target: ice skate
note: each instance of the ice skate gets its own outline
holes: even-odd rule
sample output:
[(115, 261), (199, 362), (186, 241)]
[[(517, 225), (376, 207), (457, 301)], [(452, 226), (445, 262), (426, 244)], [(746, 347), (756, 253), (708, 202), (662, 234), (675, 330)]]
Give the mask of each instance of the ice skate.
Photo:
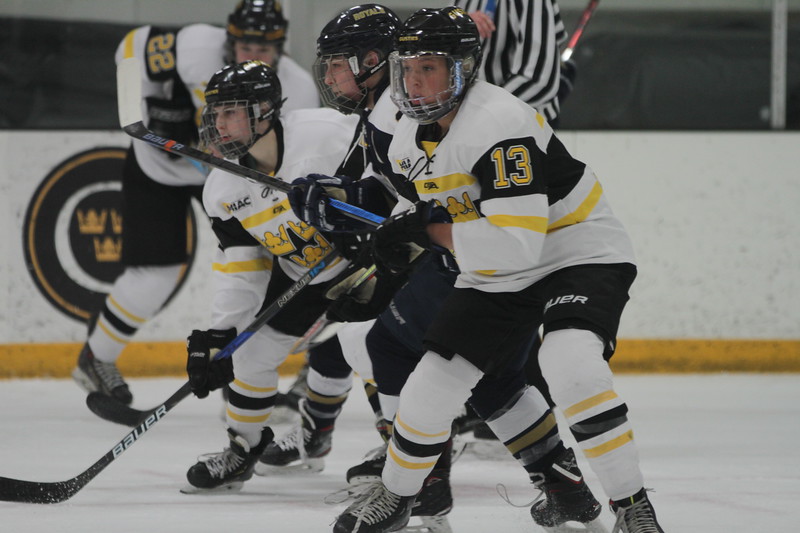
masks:
[(273, 440), (273, 431), (269, 428), (264, 428), (259, 446), (251, 447), (246, 440), (230, 429), (228, 431), (230, 446), (221, 452), (209, 454), (201, 457), (199, 461), (188, 470), (187, 477), (189, 484), (180, 491), (186, 494), (222, 492), (235, 492), (241, 490), (243, 483), (252, 477), (256, 462), (266, 446)]
[(411, 520), (403, 531), (423, 533), (453, 533), (446, 515), (452, 510), (453, 501), (449, 478), (449, 468), (435, 468), (428, 476), (412, 507)]
[(629, 498), (622, 500), (610, 502), (611, 511), (616, 514), (616, 521), (612, 533), (665, 533), (658, 523), (654, 509), (646, 493), (646, 489), (642, 488), (639, 492)]
[(305, 400), (301, 400), (299, 406), (301, 421), (299, 425), (280, 440), (274, 441), (265, 448), (255, 468), (255, 472), (259, 475), (270, 475), (288, 473), (304, 470), (312, 472), (321, 472), (324, 468), (324, 458), (331, 450), (333, 425), (319, 429), (307, 410)]
[(544, 473), (531, 474), (534, 485), (543, 492), (533, 504), (530, 511), (534, 521), (549, 533), (569, 533), (578, 532), (607, 533), (607, 530), (598, 519), (602, 509), (601, 505), (594, 497), (584, 480), (575, 458), (574, 452), (567, 448)]
[(352, 485), (380, 481), (383, 468), (385, 466), (388, 443), (385, 443), (380, 446), (370, 451), (366, 456), (365, 461), (348, 469), (346, 473), (347, 482)]
[(78, 385), (88, 392), (98, 392), (111, 397), (129, 406), (132, 402), (132, 395), (127, 384), (123, 379), (115, 363), (106, 363), (99, 360), (95, 357), (87, 342), (80, 353), (77, 361), (77, 365), (72, 372), (72, 376)]
[(404, 497), (395, 494), (386, 489), (381, 481), (360, 484), (349, 488), (350, 497), (356, 500), (337, 517), (334, 527), (334, 533), (381, 533), (398, 531), (404, 528), (409, 521), (415, 499), (414, 496)]

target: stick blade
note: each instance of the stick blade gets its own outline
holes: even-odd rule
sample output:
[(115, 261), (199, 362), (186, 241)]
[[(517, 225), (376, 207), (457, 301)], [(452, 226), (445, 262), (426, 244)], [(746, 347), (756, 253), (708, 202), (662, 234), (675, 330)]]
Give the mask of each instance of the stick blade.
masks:
[(0, 501), (27, 503), (50, 504), (62, 502), (72, 497), (85, 484), (76, 479), (63, 482), (36, 482), (0, 477)]
[(131, 57), (122, 60), (117, 66), (117, 92), (119, 121), (122, 128), (142, 121), (141, 101), (142, 101), (140, 62), (135, 58)]
[(86, 405), (96, 415), (105, 420), (130, 427), (137, 427), (145, 420), (150, 413), (132, 408), (104, 394), (97, 392), (91, 392), (86, 399)]

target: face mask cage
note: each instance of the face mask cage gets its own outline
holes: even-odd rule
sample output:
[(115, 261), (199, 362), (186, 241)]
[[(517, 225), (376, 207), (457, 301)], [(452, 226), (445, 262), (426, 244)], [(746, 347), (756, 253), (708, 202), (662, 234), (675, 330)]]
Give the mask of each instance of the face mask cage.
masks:
[(322, 100), (325, 105), (347, 115), (364, 108), (368, 92), (363, 83), (364, 76), (359, 76), (361, 69), (358, 59), (355, 55), (331, 54), (318, 56), (313, 66), (313, 72), (315, 81)]
[(201, 116), (200, 137), (202, 143), (207, 147), (222, 154), (226, 159), (238, 159), (245, 155), (249, 149), (263, 133), (257, 133), (257, 127), (259, 123), (272, 117), (274, 110), (269, 107), (266, 102), (251, 102), (244, 100), (231, 100), (206, 105)]
[[(442, 52), (421, 52), (414, 54), (402, 54), (394, 51), (389, 58), (391, 85), (391, 98), (403, 114), (421, 124), (429, 124), (435, 122), (449, 113), (457, 104), (463, 96), (466, 88), (463, 60)], [(415, 80), (422, 79), (429, 87), (433, 79), (426, 71), (429, 59), (438, 57), (445, 60), (449, 75), (445, 88), (434, 94), (427, 94), (428, 90), (421, 87)], [(418, 94), (420, 90), (426, 91), (424, 95)]]

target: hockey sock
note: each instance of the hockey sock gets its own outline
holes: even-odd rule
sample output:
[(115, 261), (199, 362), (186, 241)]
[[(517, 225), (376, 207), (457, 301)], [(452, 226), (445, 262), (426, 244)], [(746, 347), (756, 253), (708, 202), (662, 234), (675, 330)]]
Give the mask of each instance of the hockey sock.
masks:
[(159, 311), (175, 288), (184, 265), (171, 265), (154, 267), (128, 267), (117, 279), (104, 304), (92, 333), (88, 339), (89, 346), (97, 359), (107, 363), (115, 362), (124, 348), (142, 325)]
[(566, 329), (550, 332), (546, 335), (540, 350), (540, 364), (545, 378), (549, 384), (552, 397), (564, 414), (571, 431), (593, 470), (597, 475), (607, 495), (612, 499), (624, 497), (634, 493), (643, 486), (643, 478), (639, 465), (638, 451), (633, 438), (633, 431), (627, 417), (627, 406), (613, 389), (613, 377), (611, 371), (603, 357), (603, 340), (588, 330)]

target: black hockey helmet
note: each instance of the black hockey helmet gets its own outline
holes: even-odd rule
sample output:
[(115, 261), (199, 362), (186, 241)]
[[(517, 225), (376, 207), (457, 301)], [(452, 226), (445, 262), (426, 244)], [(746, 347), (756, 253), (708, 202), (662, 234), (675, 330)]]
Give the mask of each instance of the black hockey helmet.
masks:
[(281, 3), (277, 0), (241, 0), (228, 18), (226, 29), (227, 37), (227, 43), (229, 58), (233, 58), (232, 51), (234, 42), (238, 40), (261, 44), (272, 44), (276, 46), (281, 54), (287, 35), (288, 22), (284, 16)]
[[(390, 59), (392, 74), (392, 98), (403, 113), (422, 123), (434, 122), (451, 111), (463, 98), (467, 90), (477, 77), (482, 56), (481, 42), (477, 26), (465, 11), (457, 7), (450, 6), (439, 9), (420, 9), (409, 17), (397, 33), (395, 39), (395, 50)], [(445, 57), (448, 61), (451, 73), (450, 87), (447, 95), (442, 94), (438, 103), (432, 106), (412, 105), (404, 88), (402, 60), (424, 55), (436, 55)]]
[[(317, 60), (314, 65), (315, 81), (325, 104), (347, 114), (363, 107), (367, 92), (364, 82), (371, 76), (386, 66), (388, 57), (394, 46), (394, 35), (403, 23), (392, 10), (379, 4), (370, 3), (355, 6), (345, 10), (328, 22), (321, 31), (317, 41)], [(336, 95), (325, 82), (328, 60), (335, 56), (341, 56), (347, 61), (361, 92), (361, 98), (357, 101)], [(377, 64), (366, 65), (365, 60), (370, 51), (376, 51), (378, 58)]]
[[(283, 104), (281, 84), (274, 69), (262, 61), (252, 60), (235, 65), (227, 65), (215, 73), (210, 79), (205, 91), (206, 106), (203, 111), (200, 131), (201, 139), (207, 144), (215, 146), (228, 158), (241, 157), (257, 139), (271, 129), (280, 116), (280, 110)], [(246, 109), (250, 125), (251, 139), (249, 144), (235, 141), (221, 142), (216, 126), (218, 109), (224, 107), (240, 107)], [(257, 133), (257, 126), (264, 120), (270, 120), (270, 127), (264, 133)]]

